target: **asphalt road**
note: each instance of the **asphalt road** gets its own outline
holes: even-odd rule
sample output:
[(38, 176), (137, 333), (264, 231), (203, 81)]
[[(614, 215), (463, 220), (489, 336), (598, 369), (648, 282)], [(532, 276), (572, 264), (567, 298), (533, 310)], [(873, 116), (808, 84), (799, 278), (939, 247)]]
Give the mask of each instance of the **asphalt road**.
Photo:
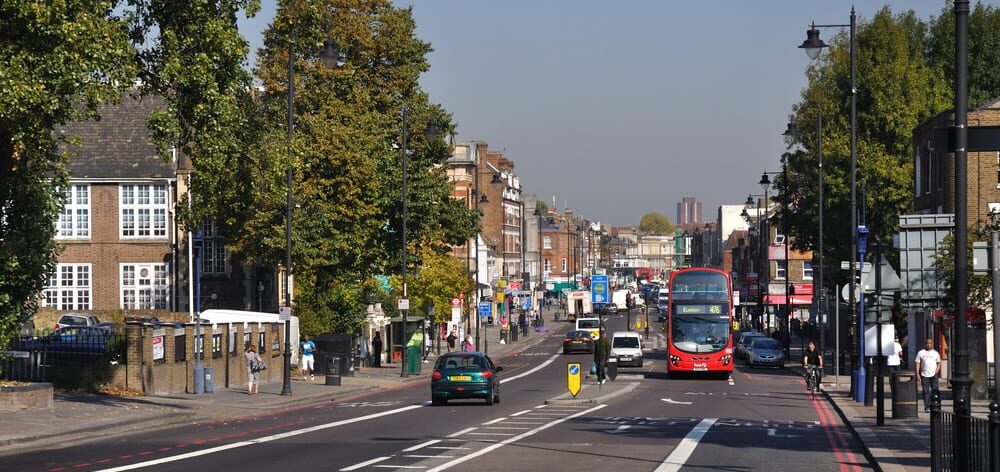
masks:
[[(505, 367), (500, 404), (488, 407), (479, 401), (451, 402), (445, 407), (429, 406), (429, 386), (422, 382), (342, 401), (305, 407), (223, 423), (203, 423), (117, 438), (97, 438), (85, 444), (4, 457), (4, 471), (238, 470), (271, 472), (289, 468), (330, 471), (418, 470), (422, 471), (547, 470), (715, 470), (745, 471), (756, 470), (858, 470), (868, 467), (856, 442), (823, 400), (808, 395), (798, 377), (789, 371), (748, 371), (741, 366), (731, 379), (665, 378), (664, 351), (649, 352), (643, 369), (621, 369), (620, 380), (632, 379), (642, 382), (636, 391), (604, 403), (572, 406), (545, 405), (545, 401), (566, 391), (559, 330), (547, 340), (517, 355), (497, 360)], [(658, 323), (653, 325), (651, 345), (662, 346)], [(611, 331), (624, 328), (624, 316), (610, 318)], [(574, 360), (587, 362), (588, 355), (573, 355)]]

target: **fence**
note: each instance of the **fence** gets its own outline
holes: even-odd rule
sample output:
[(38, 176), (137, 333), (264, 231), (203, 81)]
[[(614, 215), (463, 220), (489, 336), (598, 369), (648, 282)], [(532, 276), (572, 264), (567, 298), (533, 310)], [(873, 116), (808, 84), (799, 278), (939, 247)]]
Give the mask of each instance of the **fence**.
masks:
[(58, 388), (94, 388), (111, 380), (116, 374), (118, 367), (126, 365), (128, 342), (125, 334), (106, 328), (84, 327), (67, 327), (37, 336), (22, 336), (12, 342), (0, 365), (0, 378), (18, 381), (51, 382)]
[[(994, 450), (997, 446), (997, 436), (999, 428), (994, 427), (992, 433), (994, 437), (990, 438), (991, 432), (990, 421), (972, 416), (963, 417), (950, 413), (941, 411), (939, 392), (934, 392), (931, 407), (931, 460), (933, 472), (984, 472), (1000, 470), (1000, 464), (995, 463), (990, 469), (990, 461), (997, 462), (1000, 457), (995, 450), (991, 455), (989, 444), (993, 444)], [(964, 444), (956, 440), (956, 436), (959, 432), (956, 419), (964, 420), (969, 426), (969, 442)], [(964, 455), (968, 462), (968, 467), (960, 468), (957, 459), (959, 454)]]

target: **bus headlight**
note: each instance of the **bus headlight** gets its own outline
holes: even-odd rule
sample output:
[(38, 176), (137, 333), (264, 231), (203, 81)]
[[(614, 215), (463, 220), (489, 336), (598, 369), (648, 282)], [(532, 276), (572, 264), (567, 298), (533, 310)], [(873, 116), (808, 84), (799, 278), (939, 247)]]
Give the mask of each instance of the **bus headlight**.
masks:
[(669, 358), (670, 361), (672, 365), (677, 366), (680, 360), (679, 356), (674, 355), (670, 355)]
[(727, 354), (721, 357), (721, 361), (723, 362), (724, 366), (728, 366), (732, 359), (732, 356)]

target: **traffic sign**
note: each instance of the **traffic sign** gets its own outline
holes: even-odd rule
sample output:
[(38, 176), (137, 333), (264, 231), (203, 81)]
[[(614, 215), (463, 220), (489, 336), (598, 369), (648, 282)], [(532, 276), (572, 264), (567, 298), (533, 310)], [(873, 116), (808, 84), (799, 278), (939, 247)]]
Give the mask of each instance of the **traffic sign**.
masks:
[(593, 275), (591, 278), (591, 285), (592, 303), (597, 304), (601, 304), (608, 303), (608, 275)]
[(492, 312), (492, 303), (487, 301), (488, 302), (480, 302), (478, 308), (478, 312), (481, 317), (487, 317), (491, 316)]
[(451, 301), (451, 306), (454, 307), (461, 307), (461, 299), (457, 298), (452, 298)]
[(409, 300), (405, 298), (402, 298), (397, 300), (397, 309), (400, 310), (409, 310)]
[(291, 317), (292, 309), (293, 308), (285, 306), (281, 306), (283, 307), (279, 307), (279, 321), (290, 321)]
[(570, 394), (575, 398), (581, 390), (581, 363), (567, 363), (567, 387)]

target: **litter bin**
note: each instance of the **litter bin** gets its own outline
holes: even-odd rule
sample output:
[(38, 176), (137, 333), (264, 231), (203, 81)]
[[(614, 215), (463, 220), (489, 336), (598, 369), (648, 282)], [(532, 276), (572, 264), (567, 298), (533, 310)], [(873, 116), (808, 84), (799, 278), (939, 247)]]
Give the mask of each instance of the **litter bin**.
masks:
[(410, 375), (419, 375), (421, 371), (421, 348), (418, 346), (407, 346), (407, 373)]
[(518, 340), (519, 330), (520, 329), (518, 325), (511, 325), (510, 332), (510, 340), (511, 342), (515, 342)]
[(204, 393), (214, 393), (214, 382), (213, 378), (214, 372), (214, 367), (204, 367)]
[(338, 356), (333, 355), (326, 358), (326, 370), (325, 385), (334, 386), (341, 386), (340, 364), (342, 359)]
[(898, 371), (893, 373), (891, 377), (892, 403), (892, 419), (911, 418), (917, 418), (917, 377), (915, 372), (911, 371)]

